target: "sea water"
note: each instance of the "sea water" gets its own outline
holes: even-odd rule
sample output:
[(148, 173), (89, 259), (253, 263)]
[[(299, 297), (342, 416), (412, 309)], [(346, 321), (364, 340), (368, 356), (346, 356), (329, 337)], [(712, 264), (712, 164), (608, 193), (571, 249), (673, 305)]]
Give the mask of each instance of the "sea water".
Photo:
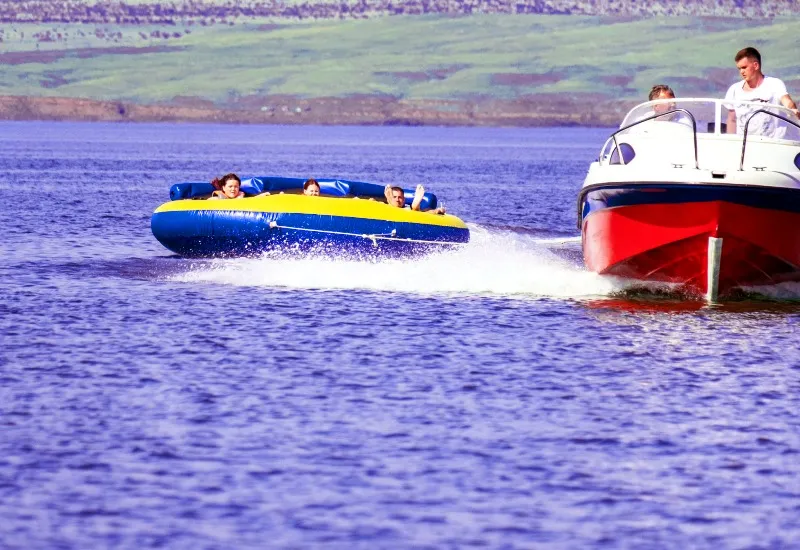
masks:
[[(800, 286), (787, 284), (739, 302), (713, 307), (667, 295), (640, 295), (631, 282), (585, 272), (575, 246), (546, 247), (545, 240), (578, 235), (576, 197), (585, 173), (610, 131), (584, 128), (543, 129), (300, 127), (9, 122), (0, 123), (0, 536), (1, 548), (593, 548), (789, 548), (800, 542), (800, 353), (797, 349)], [(411, 261), (351, 261), (280, 256), (217, 260), (183, 260), (163, 248), (150, 234), (149, 219), (174, 182), (207, 180), (231, 171), (244, 175), (327, 177), (426, 187), (471, 226), (472, 242), (458, 250)]]

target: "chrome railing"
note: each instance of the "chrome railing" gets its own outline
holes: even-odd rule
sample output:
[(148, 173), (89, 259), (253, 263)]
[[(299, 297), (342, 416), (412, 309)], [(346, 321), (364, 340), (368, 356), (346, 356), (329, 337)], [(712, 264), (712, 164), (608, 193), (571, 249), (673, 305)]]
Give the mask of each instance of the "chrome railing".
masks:
[(748, 118), (744, 126), (742, 149), (740, 161), (739, 171), (743, 171), (743, 168), (749, 128), (750, 123), (757, 114), (764, 113), (776, 118), (784, 121), (800, 129), (800, 124), (797, 123), (785, 117), (765, 109), (757, 109)]

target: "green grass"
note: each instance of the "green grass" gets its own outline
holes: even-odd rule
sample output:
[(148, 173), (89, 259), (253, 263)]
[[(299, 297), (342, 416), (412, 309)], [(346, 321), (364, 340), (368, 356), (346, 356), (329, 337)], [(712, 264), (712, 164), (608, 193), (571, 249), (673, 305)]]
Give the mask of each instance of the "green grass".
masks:
[[(454, 99), (481, 95), (507, 98), (540, 93), (601, 93), (619, 99), (642, 98), (653, 83), (680, 81), (685, 89), (677, 86), (679, 95), (693, 95), (701, 84), (680, 80), (689, 77), (704, 79), (711, 70), (727, 70), (732, 84), (738, 77), (733, 61), (734, 52), (747, 45), (756, 45), (764, 55), (765, 73), (788, 80), (800, 79), (796, 23), (787, 19), (770, 21), (684, 18), (652, 18), (632, 21), (580, 16), (544, 16), (480, 15), (455, 18), (436, 16), (400, 17), (342, 21), (284, 22), (276, 30), (257, 30), (264, 21), (232, 26), (191, 27), (191, 33), (178, 38), (142, 40), (137, 33), (150, 33), (155, 27), (101, 27), (122, 34), (115, 42), (77, 33), (93, 33), (95, 28), (76, 25), (4, 25), (3, 52), (36, 51), (32, 33), (56, 27), (70, 37), (67, 43), (39, 43), (39, 51), (159, 45), (183, 48), (161, 53), (109, 54), (86, 58), (70, 56), (52, 62), (5, 65), (0, 77), (0, 94), (121, 99), (144, 102), (169, 100), (178, 95), (192, 95), (223, 103), (232, 97), (256, 94), (289, 94), (310, 97), (379, 93), (411, 99)], [(557, 82), (511, 86), (491, 84), (494, 73), (560, 74), (563, 78)], [(454, 66), (463, 67), (442, 79), (418, 80), (390, 77), (390, 72), (424, 72)], [(606, 84), (607, 77), (630, 76), (629, 84)], [(43, 87), (56, 74), (69, 82), (56, 87)], [(182, 33), (189, 26), (165, 29)], [(725, 94), (724, 86), (715, 95)]]

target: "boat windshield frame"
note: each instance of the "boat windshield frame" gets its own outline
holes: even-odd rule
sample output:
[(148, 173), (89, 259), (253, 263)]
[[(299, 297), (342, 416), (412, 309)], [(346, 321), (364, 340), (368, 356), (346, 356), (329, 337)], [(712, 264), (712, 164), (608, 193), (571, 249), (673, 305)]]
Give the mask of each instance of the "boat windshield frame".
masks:
[[(626, 132), (631, 128), (658, 118), (665, 117), (678, 113), (682, 113), (686, 115), (690, 118), (692, 125), (692, 130), (695, 164), (695, 168), (699, 169), (698, 150), (697, 141), (696, 120), (692, 113), (685, 109), (681, 108), (677, 108), (663, 113), (655, 113), (645, 118), (637, 120), (630, 124), (622, 127), (616, 131), (609, 137), (600, 153), (600, 159), (610, 158), (610, 155), (606, 156), (606, 151), (608, 147), (609, 143), (613, 142), (615, 149), (619, 150), (619, 145), (616, 138), (618, 134)], [(620, 160), (623, 165), (627, 164), (620, 154)]]
[[(789, 117), (794, 116), (792, 110), (782, 105), (766, 104), (758, 101), (730, 100), (715, 98), (698, 98), (688, 97), (686, 98), (673, 98), (652, 100), (638, 104), (628, 111), (622, 121), (620, 128), (627, 126), (629, 120), (639, 120), (644, 110), (648, 110), (661, 105), (668, 105), (671, 109), (680, 108), (690, 109), (694, 106), (713, 106), (715, 131), (707, 133), (726, 134), (721, 132), (722, 112), (734, 110), (734, 106), (750, 107), (754, 110), (767, 108), (774, 113), (781, 113)], [(791, 139), (787, 141), (800, 141)]]
[[(714, 107), (713, 121), (709, 120), (709, 131), (713, 126), (714, 130), (703, 135), (726, 136), (733, 139), (742, 139), (742, 147), (738, 171), (744, 171), (744, 163), (748, 140), (752, 138), (749, 125), (757, 115), (768, 115), (797, 128), (797, 137), (776, 137), (771, 135), (755, 134), (760, 138), (800, 146), (800, 122), (791, 119), (794, 115), (793, 111), (781, 105), (766, 105), (762, 102), (748, 101), (736, 101), (712, 98), (669, 98), (644, 102), (633, 107), (626, 115), (620, 128), (610, 135), (601, 149), (598, 161), (600, 165), (618, 164), (611, 161), (613, 152), (619, 149), (618, 136), (639, 125), (661, 118), (671, 117), (677, 114), (685, 115), (691, 122), (695, 167), (699, 170), (697, 120), (694, 114), (680, 104), (690, 106), (694, 104), (699, 106)], [(749, 113), (742, 132), (731, 132), (723, 131), (722, 111), (734, 111), (734, 105), (754, 108)], [(662, 113), (655, 112), (654, 106), (666, 105), (672, 108)], [(620, 153), (619, 164), (624, 165), (628, 164)], [(643, 112), (648, 114), (642, 116)]]

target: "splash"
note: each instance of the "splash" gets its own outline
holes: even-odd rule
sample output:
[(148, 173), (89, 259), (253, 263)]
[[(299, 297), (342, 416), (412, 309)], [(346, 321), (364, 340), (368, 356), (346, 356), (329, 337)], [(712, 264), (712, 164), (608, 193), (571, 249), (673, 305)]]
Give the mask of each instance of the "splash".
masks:
[[(296, 257), (292, 255), (272, 254), (257, 258), (243, 258), (209, 261), (196, 264), (188, 271), (175, 274), (170, 279), (185, 282), (206, 282), (233, 286), (339, 290), (346, 289), (429, 294), (446, 293), (519, 297), (547, 297), (581, 299), (669, 299), (703, 301), (701, 296), (688, 296), (673, 285), (632, 280), (589, 272), (583, 268), (578, 244), (554, 238), (541, 238), (526, 232), (471, 226), (471, 242), (461, 248), (416, 259), (339, 259), (323, 256)], [(800, 301), (800, 282), (789, 282), (773, 286), (744, 288), (737, 300)]]
[(461, 248), (416, 259), (348, 260), (323, 257), (293, 257), (270, 256), (213, 261), (172, 278), (187, 282), (209, 282), (239, 286), (277, 287), (305, 289), (354, 289), (424, 294), (439, 293), (572, 298), (606, 296), (624, 290), (628, 284), (622, 280), (586, 272), (578, 261), (550, 247), (543, 246), (540, 239), (507, 231), (488, 230), (474, 225), (471, 229), (471, 242)]
[(767, 286), (759, 286), (745, 287), (742, 289), (745, 294), (750, 294), (762, 298), (779, 301), (800, 301), (800, 282), (784, 282), (778, 284)]

